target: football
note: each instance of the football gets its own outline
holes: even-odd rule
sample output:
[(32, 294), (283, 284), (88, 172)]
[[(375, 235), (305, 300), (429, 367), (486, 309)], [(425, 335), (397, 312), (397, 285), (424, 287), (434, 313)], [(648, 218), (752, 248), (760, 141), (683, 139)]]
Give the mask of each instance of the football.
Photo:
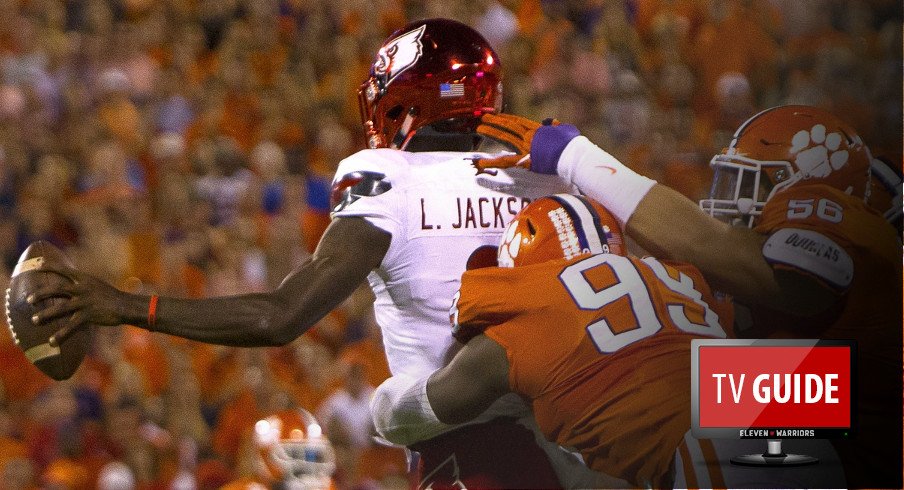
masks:
[(43, 270), (56, 267), (73, 267), (71, 260), (57, 247), (45, 241), (36, 241), (29, 245), (20, 258), (13, 272), (5, 298), (5, 308), (7, 320), (13, 339), (28, 359), (45, 374), (55, 380), (64, 380), (70, 378), (81, 363), (89, 347), (90, 337), (88, 329), (82, 329), (72, 335), (60, 346), (52, 347), (47, 340), (64, 324), (68, 316), (41, 326), (34, 325), (32, 317), (36, 311), (50, 305), (64, 300), (60, 298), (50, 298), (36, 305), (30, 305), (26, 300), (29, 294), (47, 285), (62, 285), (68, 283), (69, 279), (60, 274)]
[(485, 245), (475, 249), (469, 257), (466, 264), (466, 270), (471, 270), (489, 267), (497, 267), (497, 247)]

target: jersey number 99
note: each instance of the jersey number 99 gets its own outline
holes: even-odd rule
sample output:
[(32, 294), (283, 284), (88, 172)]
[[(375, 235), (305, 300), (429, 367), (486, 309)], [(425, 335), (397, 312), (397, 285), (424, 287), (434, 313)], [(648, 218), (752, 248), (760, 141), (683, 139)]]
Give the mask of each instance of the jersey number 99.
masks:
[[(652, 258), (643, 259), (644, 264), (652, 270), (658, 282), (653, 287), (664, 287), (681, 296), (682, 302), (665, 304), (665, 318), (661, 319), (647, 285), (634, 263), (626, 257), (604, 254), (593, 256), (568, 266), (560, 273), (559, 278), (579, 308), (585, 310), (599, 310), (626, 297), (633, 316), (633, 321), (624, 316), (604, 317), (588, 325), (586, 329), (591, 339), (601, 353), (613, 353), (626, 346), (655, 334), (663, 328), (663, 319), (681, 331), (696, 335), (725, 338), (726, 334), (719, 323), (718, 316), (703, 299), (702, 293), (695, 289), (692, 279), (685, 274), (678, 272), (678, 279), (672, 277), (664, 265)], [(597, 268), (608, 268), (615, 282), (598, 290), (589, 281), (587, 272)], [(610, 321), (620, 321), (624, 325), (613, 325)], [(692, 321), (688, 315), (692, 315), (698, 322)]]

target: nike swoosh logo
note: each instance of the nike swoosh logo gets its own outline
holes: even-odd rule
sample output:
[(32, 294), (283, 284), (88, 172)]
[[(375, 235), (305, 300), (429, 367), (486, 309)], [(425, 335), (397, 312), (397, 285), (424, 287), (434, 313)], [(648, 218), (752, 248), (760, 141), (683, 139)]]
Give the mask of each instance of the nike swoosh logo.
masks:
[(611, 174), (613, 175), (617, 173), (617, 171), (616, 169), (609, 166), (603, 165), (595, 165), (596, 168), (600, 168), (608, 170), (610, 173)]

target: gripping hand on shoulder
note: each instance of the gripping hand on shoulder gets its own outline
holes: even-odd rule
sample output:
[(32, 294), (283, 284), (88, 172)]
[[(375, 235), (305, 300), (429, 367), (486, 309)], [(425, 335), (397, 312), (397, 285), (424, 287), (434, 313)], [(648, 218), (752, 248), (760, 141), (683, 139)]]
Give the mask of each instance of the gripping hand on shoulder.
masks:
[(541, 123), (519, 116), (508, 114), (485, 114), (477, 128), (478, 133), (509, 145), (517, 153), (493, 158), (476, 159), (474, 163), (480, 173), (489, 168), (499, 168), (522, 167), (538, 173), (555, 175), (559, 157), (567, 144), (580, 134), (575, 126), (561, 123), (554, 119), (546, 119)]

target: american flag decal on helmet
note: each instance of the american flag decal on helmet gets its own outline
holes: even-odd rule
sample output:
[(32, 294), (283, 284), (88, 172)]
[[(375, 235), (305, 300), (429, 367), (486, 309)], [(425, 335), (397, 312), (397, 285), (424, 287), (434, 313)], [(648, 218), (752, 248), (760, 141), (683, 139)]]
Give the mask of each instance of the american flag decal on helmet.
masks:
[(440, 86), (440, 97), (445, 98), (464, 97), (464, 83), (441, 83)]

